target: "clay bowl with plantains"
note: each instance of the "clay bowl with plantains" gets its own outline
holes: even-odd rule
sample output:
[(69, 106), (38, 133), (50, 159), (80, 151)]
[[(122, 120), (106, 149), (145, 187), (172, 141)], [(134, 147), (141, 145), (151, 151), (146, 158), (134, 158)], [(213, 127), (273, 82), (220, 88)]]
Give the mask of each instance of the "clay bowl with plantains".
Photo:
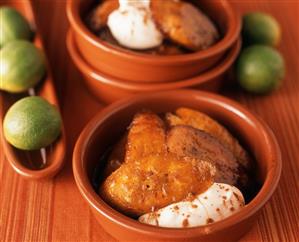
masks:
[(69, 30), (67, 38), (67, 45), (69, 53), (75, 65), (83, 75), (84, 81), (90, 92), (96, 96), (101, 102), (109, 103), (129, 96), (136, 93), (142, 93), (172, 90), (182, 88), (198, 88), (211, 91), (216, 91), (224, 84), (223, 82), (225, 74), (233, 64), (240, 50), (241, 45), (241, 41), (238, 40), (219, 63), (214, 67), (195, 77), (174, 82), (156, 83), (143, 83), (131, 82), (120, 79), (96, 70), (84, 60), (79, 51), (74, 40), (74, 34), (72, 30)]
[[(270, 198), (275, 190), (279, 181), (282, 166), (280, 150), (275, 137), (269, 127), (259, 118), (237, 103), (219, 95), (201, 91), (183, 89), (171, 91), (138, 95), (116, 102), (99, 112), (86, 126), (76, 143), (73, 155), (73, 170), (76, 183), (83, 198), (87, 203), (101, 226), (110, 234), (118, 240), (125, 241), (214, 241), (230, 242), (238, 240), (251, 228), (263, 207)], [(116, 143), (126, 130), (134, 115), (142, 109), (149, 109), (157, 113), (173, 111), (179, 107), (187, 107), (201, 111), (209, 115), (227, 127), (252, 155), (256, 162), (256, 178), (260, 186), (256, 196), (239, 211), (227, 218), (217, 222), (199, 227), (174, 229), (157, 227), (143, 224), (113, 209), (97, 194), (92, 185), (96, 168), (100, 165), (104, 166), (105, 162), (101, 157), (112, 145)]]
[(234, 10), (228, 0), (211, 1), (209, 0), (193, 0), (192, 2), (197, 5), (214, 21), (218, 28), (222, 37), (216, 44), (204, 50), (188, 54), (184, 54), (168, 56), (158, 56), (139, 53), (116, 47), (102, 40), (90, 31), (83, 20), (93, 5), (93, 0), (71, 0), (67, 2), (67, 13), (71, 28), (74, 32), (74, 38), (79, 52), (84, 60), (96, 71), (110, 75), (123, 80), (139, 82), (168, 82), (191, 78), (214, 66), (236, 42), (239, 37), (241, 24), (240, 17)]

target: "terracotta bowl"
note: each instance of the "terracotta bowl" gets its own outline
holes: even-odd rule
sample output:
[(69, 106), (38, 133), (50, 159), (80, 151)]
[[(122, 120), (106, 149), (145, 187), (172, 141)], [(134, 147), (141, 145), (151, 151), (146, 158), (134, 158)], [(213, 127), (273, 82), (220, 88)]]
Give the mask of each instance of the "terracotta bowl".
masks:
[(87, 63), (86, 63), (76, 47), (73, 32), (69, 31), (67, 38), (67, 46), (71, 57), (77, 67), (84, 76), (85, 83), (92, 94), (93, 93), (101, 102), (109, 103), (131, 95), (135, 93), (141, 93), (152, 92), (182, 88), (196, 87), (211, 91), (216, 91), (220, 88), (224, 76), (235, 60), (239, 52), (241, 44), (239, 40), (226, 55), (223, 60), (220, 61), (217, 66), (205, 72), (198, 76), (192, 78), (174, 82), (162, 83), (140, 83), (125, 81), (95, 70)]
[[(73, 170), (76, 183), (84, 199), (90, 207), (101, 226), (114, 237), (122, 241), (208, 241), (227, 242), (236, 241), (250, 229), (262, 208), (272, 195), (276, 188), (280, 177), (282, 163), (279, 146), (272, 132), (264, 122), (237, 103), (221, 96), (202, 91), (188, 90), (176, 90), (172, 91), (138, 95), (116, 102), (99, 112), (85, 128), (81, 134), (76, 144), (73, 155)], [(95, 191), (91, 183), (96, 168), (100, 163), (100, 158), (109, 147), (117, 142), (121, 136), (125, 132), (135, 113), (145, 108), (158, 113), (173, 111), (179, 107), (189, 107), (206, 113), (225, 125), (240, 141), (255, 158), (257, 162), (257, 175), (261, 188), (255, 198), (241, 210), (230, 217), (218, 222), (200, 227), (179, 229), (161, 228), (143, 224), (118, 212), (105, 203)]]
[(92, 33), (86, 26), (83, 20), (94, 1), (90, 0), (69, 0), (67, 3), (67, 13), (70, 24), (75, 33), (75, 39), (81, 54), (88, 64), (98, 71), (124, 80), (140, 82), (164, 82), (175, 81), (190, 78), (197, 75), (213, 66), (223, 57), (225, 53), (237, 40), (239, 36), (241, 23), (239, 15), (233, 9), (229, 1), (225, 0), (214, 1), (206, 0), (194, 0), (193, 2), (198, 5), (208, 14), (217, 25), (222, 35), (222, 39), (208, 49), (190, 54), (171, 56), (154, 56), (138, 53), (114, 46), (102, 40)]

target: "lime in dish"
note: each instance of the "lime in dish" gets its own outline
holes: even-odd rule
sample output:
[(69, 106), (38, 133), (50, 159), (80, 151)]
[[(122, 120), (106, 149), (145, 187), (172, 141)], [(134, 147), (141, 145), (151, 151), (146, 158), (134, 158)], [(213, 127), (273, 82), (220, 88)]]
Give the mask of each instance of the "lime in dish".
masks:
[(4, 119), (3, 126), (4, 135), (7, 141), (15, 147), (24, 150), (36, 150), (49, 145), (54, 142), (61, 132), (62, 121), (59, 112), (56, 107), (41, 97), (27, 97), (20, 100), (10, 107)]

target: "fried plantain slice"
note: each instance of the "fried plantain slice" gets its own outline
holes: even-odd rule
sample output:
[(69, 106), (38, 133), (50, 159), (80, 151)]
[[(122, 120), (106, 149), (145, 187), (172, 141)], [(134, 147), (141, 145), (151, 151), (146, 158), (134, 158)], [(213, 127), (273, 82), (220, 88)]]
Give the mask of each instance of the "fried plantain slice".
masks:
[(232, 152), (235, 157), (240, 164), (242, 166), (246, 169), (251, 169), (252, 164), (252, 160), (249, 155), (245, 150), (239, 143), (237, 139), (232, 136), (228, 130), (215, 120), (210, 117), (204, 113), (187, 108), (178, 108), (175, 113), (175, 115), (168, 113), (166, 115), (166, 120), (169, 126), (182, 125), (188, 125), (206, 132), (218, 139), (221, 143), (223, 145)]
[(120, 167), (123, 162), (139, 162), (139, 160), (145, 156), (158, 153), (162, 153), (167, 151), (166, 144), (166, 140), (164, 123), (157, 115), (153, 113), (148, 111), (144, 111), (139, 113), (135, 115), (131, 124), (129, 128), (129, 132), (125, 134), (119, 142), (114, 146), (110, 155), (106, 166), (103, 174), (105, 178), (110, 175), (114, 171)]
[(104, 182), (100, 188), (99, 192), (103, 199), (115, 208), (130, 216), (136, 217), (163, 207), (175, 202), (181, 201), (191, 194), (199, 194), (208, 189), (214, 180), (215, 168), (211, 163), (187, 157), (179, 158), (174, 154), (167, 153), (165, 154), (154, 154), (141, 158), (139, 163), (133, 162), (123, 163), (120, 168), (111, 174)]
[(167, 152), (166, 142), (165, 127), (164, 122), (160, 119), (158, 115), (148, 111), (144, 111), (136, 114), (130, 126), (127, 141), (126, 149), (125, 162), (139, 162), (143, 157), (154, 154), (158, 154)]
[(172, 126), (167, 135), (167, 144), (169, 152), (175, 153), (181, 157), (190, 157), (211, 162), (216, 168), (215, 182), (224, 183), (237, 186), (239, 178), (239, 165), (233, 154), (218, 141), (217, 139), (205, 132), (194, 128), (190, 126), (182, 125)]
[(183, 1), (175, 0), (151, 0), (150, 6), (153, 18), (157, 25), (160, 30), (169, 38), (173, 41), (189, 49), (194, 50), (200, 50), (205, 49), (212, 45), (219, 39), (219, 35), (218, 31), (213, 23), (202, 11), (191, 4)]

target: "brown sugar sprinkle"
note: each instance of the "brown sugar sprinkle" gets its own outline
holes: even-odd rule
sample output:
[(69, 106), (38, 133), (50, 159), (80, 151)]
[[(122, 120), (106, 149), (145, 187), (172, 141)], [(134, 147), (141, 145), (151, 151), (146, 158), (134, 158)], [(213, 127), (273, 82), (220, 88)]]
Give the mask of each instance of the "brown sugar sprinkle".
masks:
[(221, 210), (218, 208), (216, 208), (216, 211), (219, 212)]
[(179, 208), (176, 204), (173, 208), (175, 210), (179, 210)]
[(185, 201), (190, 201), (190, 202), (194, 200), (196, 197), (196, 195), (191, 193), (188, 193), (188, 194), (185, 199), (182, 200)]
[(189, 226), (189, 222), (188, 219), (184, 219), (182, 223), (183, 228), (184, 227), (188, 227)]
[(206, 197), (205, 195), (204, 199), (208, 199), (207, 195)]
[(191, 208), (197, 208), (199, 206), (195, 204), (190, 205), (193, 207)]
[(213, 223), (215, 221), (211, 218), (208, 218), (206, 221), (207, 224)]
[(159, 225), (158, 217), (159, 219), (160, 215), (160, 214), (155, 213), (151, 213), (149, 214), (150, 218), (151, 219), (155, 221), (156, 225)]
[(239, 202), (240, 200), (240, 199), (237, 193), (233, 192), (233, 194), (236, 198)]
[(229, 188), (226, 188), (225, 191), (229, 191)]
[(226, 196), (222, 196), (222, 198), (226, 200), (228, 198)]
[(219, 185), (220, 190), (221, 189), (224, 189), (225, 187), (221, 185)]
[(232, 207), (231, 206), (230, 211), (234, 211), (235, 209), (236, 208)]

